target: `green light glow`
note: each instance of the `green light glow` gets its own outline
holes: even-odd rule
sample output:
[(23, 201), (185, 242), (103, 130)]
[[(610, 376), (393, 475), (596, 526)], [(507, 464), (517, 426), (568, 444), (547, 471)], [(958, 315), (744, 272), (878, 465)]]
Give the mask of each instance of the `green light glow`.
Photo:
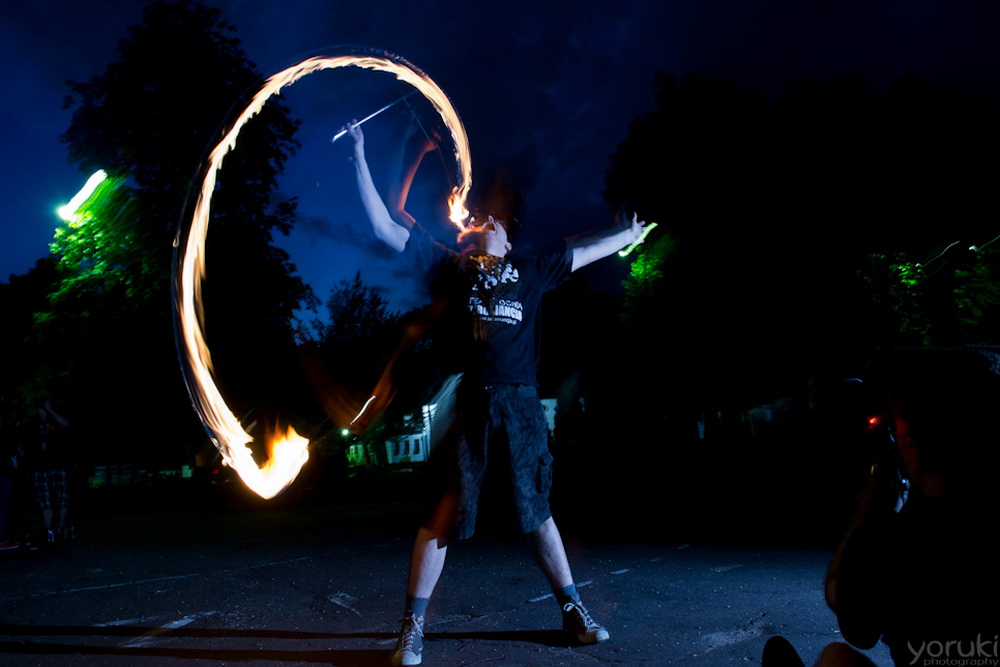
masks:
[(97, 188), (107, 177), (107, 173), (103, 170), (97, 170), (87, 181), (81, 190), (65, 205), (57, 209), (57, 213), (60, 218), (68, 222), (73, 222), (77, 221), (78, 217), (77, 213), (82, 205), (91, 197)]
[(658, 226), (656, 222), (651, 222), (646, 225), (642, 233), (637, 240), (633, 242), (623, 249), (618, 252), (619, 256), (625, 257), (635, 250), (645, 239), (652, 230)]

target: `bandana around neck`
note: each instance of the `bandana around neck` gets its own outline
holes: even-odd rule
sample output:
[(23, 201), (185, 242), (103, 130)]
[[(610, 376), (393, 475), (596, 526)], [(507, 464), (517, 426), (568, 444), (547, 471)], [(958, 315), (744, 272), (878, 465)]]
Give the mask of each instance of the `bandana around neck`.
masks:
[(507, 259), (486, 253), (474, 253), (469, 256), (470, 260), (479, 272), (484, 275), (497, 278), (501, 275), (504, 268), (507, 263)]

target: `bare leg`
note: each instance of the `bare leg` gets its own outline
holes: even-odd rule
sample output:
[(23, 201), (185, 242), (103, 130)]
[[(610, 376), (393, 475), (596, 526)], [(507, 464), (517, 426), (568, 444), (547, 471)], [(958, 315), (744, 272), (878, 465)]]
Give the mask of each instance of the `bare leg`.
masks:
[(421, 528), (416, 539), (411, 560), (408, 588), (407, 593), (416, 598), (430, 598), (442, 572), (447, 552), (447, 538), (437, 536), (425, 528)]
[(392, 666), (420, 665), (423, 645), (424, 619), (428, 603), (442, 572), (447, 552), (447, 538), (454, 525), (459, 500), (455, 493), (447, 493), (442, 498), (429, 522), (419, 530), (412, 553), (407, 591), (407, 603), (399, 639), (391, 660)]
[(407, 593), (416, 598), (430, 598), (443, 570), (447, 552), (447, 538), (454, 523), (457, 506), (457, 495), (450, 493), (444, 496), (427, 525), (419, 530), (412, 553)]
[(46, 509), (42, 511), (42, 516), (44, 527), (44, 539), (50, 544), (55, 542), (57, 534), (57, 529), (54, 523), (54, 511), (51, 509)]
[(573, 578), (560, 534), (551, 516), (537, 529), (528, 535), (537, 562), (550, 583), (558, 603), (562, 610), (563, 622), (563, 630), (572, 633), (581, 644), (593, 644), (607, 640), (610, 636), (607, 630), (594, 621), (578, 597), (566, 589), (573, 585)]
[(554, 590), (560, 590), (574, 583), (563, 543), (554, 519), (550, 517), (536, 530), (528, 534), (528, 539), (531, 546), (536, 560)]

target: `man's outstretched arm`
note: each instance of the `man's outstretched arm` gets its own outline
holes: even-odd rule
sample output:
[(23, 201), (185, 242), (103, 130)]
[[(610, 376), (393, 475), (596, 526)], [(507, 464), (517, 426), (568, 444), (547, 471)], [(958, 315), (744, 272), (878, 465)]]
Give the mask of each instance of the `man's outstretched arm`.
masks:
[(571, 238), (566, 240), (572, 254), (572, 261), (571, 270), (575, 271), (580, 268), (615, 253), (640, 239), (646, 223), (638, 220), (635, 213), (631, 220), (620, 222), (609, 229)]
[(363, 133), (359, 127), (353, 123), (348, 123), (345, 128), (354, 142), (354, 159), (355, 171), (361, 200), (376, 237), (398, 252), (403, 251), (410, 234), (408, 229), (394, 221), (375, 186), (365, 157)]

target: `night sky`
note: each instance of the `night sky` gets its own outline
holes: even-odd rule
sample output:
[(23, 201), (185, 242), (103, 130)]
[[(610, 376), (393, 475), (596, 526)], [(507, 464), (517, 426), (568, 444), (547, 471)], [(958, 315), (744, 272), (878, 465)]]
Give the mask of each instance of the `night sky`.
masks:
[[(773, 97), (795, 78), (864, 74), (872, 87), (883, 89), (891, 79), (909, 72), (995, 99), (1000, 91), (1000, 6), (989, 2), (939, 1), (834, 2), (703, 0), (545, 2), (516, 0), (502, 2), (286, 0), (209, 0), (236, 29), (246, 54), (264, 77), (338, 45), (358, 45), (397, 53), (428, 73), (449, 95), (468, 129), (473, 153), (473, 179), (495, 160), (514, 165), (527, 199), (522, 244), (543, 241), (606, 225), (611, 219), (601, 195), (607, 158), (626, 135), (628, 121), (653, 108), (651, 77), (657, 69), (679, 76), (689, 72), (729, 80)], [(0, 65), (5, 86), (0, 102), (4, 136), (1, 188), (6, 214), (0, 218), (0, 280), (27, 272), (46, 251), (57, 221), (54, 211), (78, 190), (88, 176), (65, 164), (65, 149), (58, 139), (68, 125), (71, 112), (61, 109), (67, 80), (88, 80), (117, 58), (116, 44), (141, 17), (141, 4), (132, 0), (101, 0), (90, 2), (7, 0), (0, 6)], [(286, 101), (302, 122), (300, 153), (289, 162), (280, 194), (300, 198), (300, 219), (292, 238), (280, 241), (318, 295), (362, 266), (365, 281), (394, 288), (391, 259), (364, 234), (344, 144), (331, 145), (328, 138), (346, 119), (363, 117), (389, 100), (400, 87), (379, 74), (339, 71), (308, 76), (289, 90)], [(445, 171), (431, 162), (410, 203), (418, 218), (433, 217), (436, 188)], [(400, 118), (389, 113), (365, 126), (377, 179), (382, 156), (381, 145)], [(401, 308), (411, 304), (397, 288), (393, 304)]]

